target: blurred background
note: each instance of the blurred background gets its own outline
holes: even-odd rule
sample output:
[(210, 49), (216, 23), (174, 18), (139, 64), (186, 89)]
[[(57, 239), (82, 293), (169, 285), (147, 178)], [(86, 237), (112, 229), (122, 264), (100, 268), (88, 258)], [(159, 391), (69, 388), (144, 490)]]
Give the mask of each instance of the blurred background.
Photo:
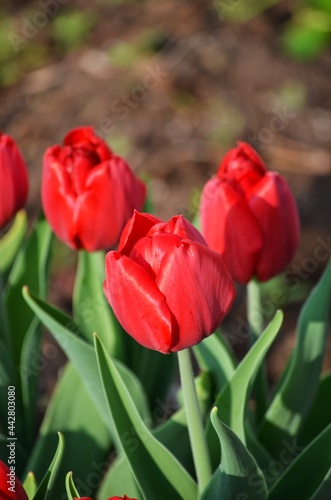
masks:
[[(277, 344), (270, 354), (270, 379), (276, 379), (293, 345), (295, 324), (302, 302), (322, 272), (331, 246), (331, 4), (328, 0), (279, 1), (275, 0), (217, 0), (213, 1), (177, 0), (37, 0), (2, 0), (0, 11), (0, 129), (17, 141), (28, 164), (31, 176), (31, 187), (28, 209), (32, 219), (41, 207), (39, 194), (43, 153), (51, 145), (61, 142), (69, 128), (91, 124), (117, 153), (125, 157), (135, 172), (145, 180), (157, 215), (166, 219), (179, 212), (192, 219), (197, 210), (202, 186), (215, 173), (223, 154), (239, 140), (248, 141), (258, 150), (269, 168), (279, 171), (289, 182), (298, 204), (302, 223), (302, 239), (298, 254), (286, 273), (273, 284), (287, 297), (279, 305), (272, 299), (270, 286), (265, 287), (266, 310), (272, 315), (277, 307), (286, 308), (286, 322)], [(50, 300), (69, 311), (74, 275), (75, 254), (57, 242), (52, 267)], [(244, 290), (239, 289), (237, 302), (228, 323), (245, 314)], [(43, 390), (48, 393), (55, 382), (46, 376)], [(55, 371), (64, 362), (60, 355), (52, 360)], [(329, 346), (326, 364), (330, 364), (331, 350)], [(45, 339), (45, 351), (49, 348), (50, 339)]]

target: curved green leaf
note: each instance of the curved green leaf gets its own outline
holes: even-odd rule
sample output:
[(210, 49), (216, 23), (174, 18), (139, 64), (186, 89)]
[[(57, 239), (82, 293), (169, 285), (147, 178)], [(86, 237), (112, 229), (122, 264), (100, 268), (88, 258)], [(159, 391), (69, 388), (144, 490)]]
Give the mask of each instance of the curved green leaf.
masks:
[(300, 500), (309, 500), (323, 488), (323, 483), (329, 476), (331, 461), (331, 423), (310, 445), (305, 448), (289, 466), (277, 482), (274, 483), (269, 492), (268, 500), (282, 500), (285, 498), (300, 498)]
[(0, 273), (3, 273), (8, 270), (8, 269), (14, 260), (26, 234), (28, 225), (27, 222), (27, 216), (25, 210), (20, 210), (17, 214), (11, 227), (7, 233), (0, 240)]
[(230, 351), (223, 338), (219, 336), (217, 332), (214, 333), (195, 346), (193, 348), (196, 357), (200, 368), (211, 373), (214, 381), (216, 394), (219, 394), (224, 387), (230, 380), (235, 370), (235, 362), (231, 352)]
[(263, 475), (254, 458), (234, 432), (227, 426), (219, 420), (217, 415), (218, 409), (214, 408), (211, 413), (211, 421), (219, 439), (222, 452), (222, 458), (221, 463), (203, 493), (202, 500), (230, 500), (242, 498), (248, 498), (252, 500), (261, 500), (267, 498), (267, 487)]
[(36, 495), (37, 489), (37, 485), (35, 477), (33, 473), (34, 472), (29, 472), (26, 477), (23, 483), (23, 486), (28, 496), (29, 500), (33, 500), (35, 493)]
[(331, 261), (330, 261), (321, 279), (308, 298), (301, 312), (299, 319), (297, 340), (294, 351), (290, 361), (290, 365), (282, 384), (278, 389), (261, 425), (260, 439), (271, 452), (276, 455), (281, 451), (282, 441), (292, 439), (297, 436), (312, 405), (319, 387), (319, 382), (323, 361), (327, 336), (327, 321), (330, 308), (331, 296)]
[(78, 268), (75, 283), (73, 301), (74, 318), (76, 323), (81, 329), (86, 339), (93, 344), (93, 333), (96, 332), (101, 339), (107, 350), (110, 354), (118, 359), (124, 360), (124, 352), (123, 341), (124, 333), (104, 295), (103, 288), (103, 284), (105, 277), (105, 252), (102, 251), (90, 253), (83, 250), (78, 252)]
[(299, 436), (299, 442), (303, 445), (308, 445), (331, 421), (331, 405), (325, 403), (330, 399), (331, 391), (331, 371), (323, 376), (320, 382), (317, 394)]
[[(39, 435), (28, 462), (26, 470), (33, 470), (37, 478), (41, 478), (44, 474), (46, 465), (51, 459), (55, 443), (57, 430), (61, 432), (64, 437), (66, 445), (59, 471), (59, 476), (55, 482), (52, 491), (55, 498), (62, 498), (65, 492), (64, 478), (68, 470), (71, 470), (84, 486), (84, 494), (88, 493), (92, 498), (97, 486), (95, 478), (102, 479), (104, 471), (109, 467), (108, 457), (112, 442), (110, 432), (101, 419), (86, 389), (73, 366), (69, 363), (64, 370), (48, 405), (40, 430)], [(87, 480), (92, 475), (94, 479), (91, 485)]]
[(73, 479), (73, 475), (71, 471), (66, 475), (65, 482), (66, 491), (68, 496), (68, 500), (74, 500), (75, 498), (79, 498), (79, 494), (75, 486)]
[(53, 459), (32, 500), (53, 500), (55, 496), (52, 490), (55, 481), (57, 476), (63, 455), (64, 451), (64, 439), (61, 433), (58, 433), (59, 442)]
[[(254, 381), (254, 378), (261, 363), (280, 329), (283, 318), (283, 313), (278, 311), (271, 322), (252, 347), (235, 371), (230, 381), (224, 388), (218, 397), (215, 404), (219, 409), (219, 416), (225, 424), (229, 426), (234, 431), (244, 444), (246, 444), (245, 427), (245, 414), (247, 405), (247, 401)], [(215, 440), (215, 433), (210, 423), (207, 425), (207, 437), (211, 454), (212, 460), (215, 466), (219, 463), (219, 447)]]
[[(114, 431), (113, 425), (109, 418), (109, 413), (106, 401), (102, 387), (93, 347), (83, 339), (79, 330), (70, 317), (33, 295), (25, 288), (23, 291), (23, 295), (26, 301), (39, 319), (49, 330), (55, 339), (60, 345), (76, 369), (102, 419), (110, 431)], [(150, 419), (147, 400), (142, 385), (132, 372), (121, 363), (117, 361), (116, 365), (125, 381), (138, 410), (144, 419)]]
[(176, 499), (180, 500), (193, 500), (197, 498), (197, 485), (171, 453), (159, 442), (155, 438), (148, 429), (137, 411), (123, 380), (114, 363), (105, 351), (99, 339), (95, 338), (95, 346), (100, 373), (108, 403), (111, 416), (115, 424), (118, 436), (137, 482), (146, 499), (153, 498), (160, 500)]

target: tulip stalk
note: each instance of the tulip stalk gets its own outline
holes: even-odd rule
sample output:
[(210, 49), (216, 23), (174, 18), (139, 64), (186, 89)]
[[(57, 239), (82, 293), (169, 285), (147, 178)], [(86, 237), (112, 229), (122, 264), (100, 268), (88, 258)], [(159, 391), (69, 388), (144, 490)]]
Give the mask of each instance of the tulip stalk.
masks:
[[(247, 314), (250, 331), (250, 340), (252, 346), (262, 333), (264, 324), (262, 301), (262, 293), (260, 285), (257, 279), (253, 279), (248, 283), (247, 290)], [(268, 406), (267, 397), (267, 378), (264, 364), (262, 364), (257, 373), (255, 381), (254, 393), (256, 404), (256, 413), (259, 421), (263, 418)]]
[(204, 432), (203, 423), (198, 401), (189, 349), (185, 349), (178, 352), (179, 368), (182, 387), (183, 392), (184, 402), (190, 440), (198, 483), (199, 492), (202, 493), (211, 478), (212, 472), (209, 454)]

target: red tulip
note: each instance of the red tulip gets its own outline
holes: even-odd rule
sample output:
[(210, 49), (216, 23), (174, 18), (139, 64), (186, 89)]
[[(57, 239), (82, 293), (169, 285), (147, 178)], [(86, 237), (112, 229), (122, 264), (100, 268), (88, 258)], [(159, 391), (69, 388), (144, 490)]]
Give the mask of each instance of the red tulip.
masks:
[(64, 147), (56, 146), (50, 147), (46, 152), (44, 158), (42, 186), (42, 202), (46, 217), (56, 235), (68, 245), (74, 249), (83, 249), (90, 251), (112, 248), (116, 245), (122, 230), (135, 208), (142, 209), (145, 199), (145, 186), (134, 174), (122, 158), (113, 154), (104, 141), (95, 135), (91, 127), (81, 127), (73, 130), (64, 138)]
[(15, 142), (11, 137), (0, 132), (0, 177), (1, 181), (0, 188), (0, 229), (6, 225), (24, 205), (26, 201), (28, 193), (28, 174), (26, 165), (22, 156)]
[(221, 163), (216, 177), (207, 182), (203, 191), (200, 208), (201, 230), (209, 246), (221, 254), (234, 280), (240, 283), (248, 283), (254, 276), (261, 281), (265, 281), (280, 273), (291, 260), (297, 250), (299, 242), (299, 218), (294, 198), (284, 178), (275, 172), (268, 172), (263, 162), (254, 149), (248, 144), (239, 142), (238, 147), (230, 150)]
[(15, 471), (11, 468), (11, 470), (5, 463), (0, 460), (0, 500), (28, 500), (28, 497), (21, 483), (15, 475)]
[(221, 256), (216, 252), (209, 249), (200, 233), (186, 220), (181, 216), (175, 216), (166, 224), (152, 215), (135, 212), (125, 227), (121, 236), (118, 252), (109, 252), (106, 257), (106, 278), (104, 286), (105, 294), (119, 321), (128, 333), (144, 346), (164, 353), (175, 352), (196, 344), (215, 330), (229, 310), (234, 299), (235, 293), (233, 282)]

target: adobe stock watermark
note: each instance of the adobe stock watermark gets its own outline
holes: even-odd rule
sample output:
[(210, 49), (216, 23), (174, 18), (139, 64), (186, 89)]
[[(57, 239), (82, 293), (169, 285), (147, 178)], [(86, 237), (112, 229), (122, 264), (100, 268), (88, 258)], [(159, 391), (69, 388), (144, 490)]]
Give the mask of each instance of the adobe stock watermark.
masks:
[(255, 149), (262, 150), (266, 147), (265, 146), (273, 142), (275, 135), (283, 132), (289, 126), (290, 122), (296, 118), (297, 114), (288, 112), (286, 105), (281, 108), (276, 108), (272, 109), (273, 116), (270, 118), (269, 125), (260, 129), (257, 134), (248, 136), (246, 141), (251, 144)]
[[(289, 291), (293, 292), (299, 289), (303, 281), (308, 280), (311, 276), (318, 268), (320, 264), (327, 261), (331, 255), (331, 233), (326, 238), (318, 237), (315, 239), (317, 244), (314, 249), (313, 254), (304, 258), (300, 264), (292, 264), (282, 277), (282, 281)], [(276, 312), (280, 308), (287, 302), (287, 296), (283, 287), (275, 287), (270, 293), (268, 297), (262, 300), (261, 307), (256, 313), (266, 318), (272, 317)], [(250, 330), (248, 322), (242, 316), (236, 316), (234, 330), (224, 332), (231, 345), (241, 344), (250, 338)]]
[[(294, 438), (292, 442), (282, 441), (283, 448), (277, 459), (270, 461), (267, 467), (263, 469), (261, 469), (266, 483), (270, 487), (279, 477), (285, 470), (297, 457), (304, 449), (304, 447), (298, 445)], [(262, 477), (255, 473), (248, 475), (247, 482), (250, 487), (256, 489), (256, 494), (261, 495), (264, 491), (264, 482)], [(236, 496), (235, 500), (250, 500), (251, 497), (245, 491)]]
[(8, 32), (7, 37), (14, 51), (17, 53), (32, 39), (36, 36), (40, 29), (44, 28), (48, 23), (52, 19), (58, 14), (62, 6), (66, 5), (72, 0), (39, 0), (38, 3), (39, 9), (36, 10), (28, 16), (25, 16), (20, 19), (20, 24), (18, 32)]

